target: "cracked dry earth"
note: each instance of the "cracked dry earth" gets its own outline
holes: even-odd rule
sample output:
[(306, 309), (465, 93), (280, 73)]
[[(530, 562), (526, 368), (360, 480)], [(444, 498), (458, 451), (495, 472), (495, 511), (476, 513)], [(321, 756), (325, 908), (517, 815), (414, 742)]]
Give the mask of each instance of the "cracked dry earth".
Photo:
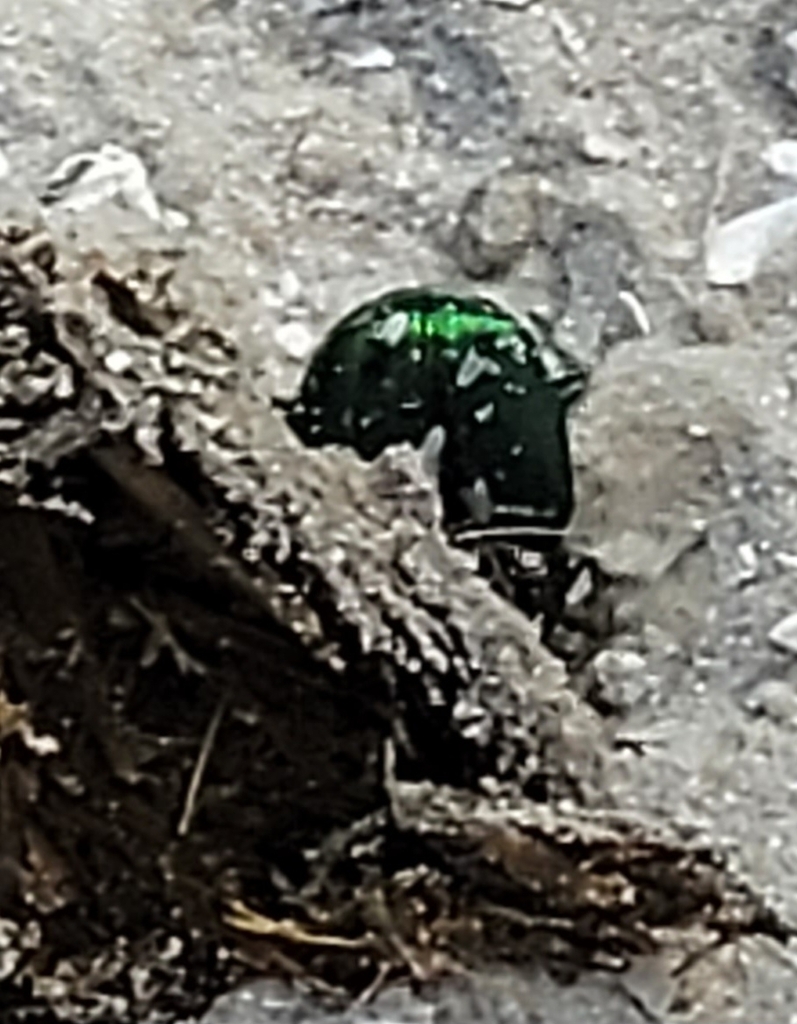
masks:
[[(588, 667), (589, 681), (627, 739), (606, 770), (616, 805), (698, 825), (790, 922), (797, 919), (797, 628), (772, 630), (797, 609), (797, 305), (788, 243), (767, 254), (739, 287), (712, 287), (706, 276), (705, 244), (715, 227), (742, 213), (797, 194), (794, 179), (774, 172), (761, 155), (797, 129), (797, 3), (606, 0), (359, 0), (168, 0), (0, 1), (0, 175), (5, 212), (42, 209), (52, 230), (115, 255), (148, 243), (177, 249), (197, 307), (238, 339), (264, 398), (293, 394), (309, 352), (329, 322), (353, 305), (388, 287), (417, 283), (480, 291), (555, 320), (560, 341), (596, 367), (572, 428), (580, 503), (570, 541), (620, 580), (615, 637)], [(761, 939), (707, 957), (681, 978), (671, 978), (666, 959), (642, 962), (624, 978), (583, 977), (564, 990), (547, 978), (505, 974), (454, 983), (421, 997), (396, 989), (341, 1020), (546, 1022), (797, 1021), (797, 959)], [(64, 158), (111, 142), (140, 157), (156, 204), (70, 203), (50, 180)], [(220, 1002), (205, 1024), (319, 1020), (312, 1003), (266, 982)]]

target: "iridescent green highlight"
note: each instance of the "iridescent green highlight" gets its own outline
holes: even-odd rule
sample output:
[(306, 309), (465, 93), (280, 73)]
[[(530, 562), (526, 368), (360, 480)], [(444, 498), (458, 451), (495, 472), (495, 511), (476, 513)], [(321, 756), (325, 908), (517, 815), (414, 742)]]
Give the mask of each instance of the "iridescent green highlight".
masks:
[(413, 339), (428, 339), (439, 338), (446, 341), (461, 344), (471, 341), (474, 336), (483, 335), (505, 336), (517, 332), (517, 324), (513, 319), (489, 314), (477, 314), (461, 311), (452, 304), (431, 312), (410, 311), (409, 315), (408, 334)]

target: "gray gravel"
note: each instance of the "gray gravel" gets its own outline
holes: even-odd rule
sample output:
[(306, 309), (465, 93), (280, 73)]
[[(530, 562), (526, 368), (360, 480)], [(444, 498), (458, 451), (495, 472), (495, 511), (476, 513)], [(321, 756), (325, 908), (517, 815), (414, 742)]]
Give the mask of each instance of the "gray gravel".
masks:
[(307, 1024), (323, 1021), (327, 1024), (465, 1024), (542, 1024), (547, 1021), (595, 1024), (610, 1020), (617, 1024), (642, 1024), (647, 1018), (629, 1002), (628, 998), (617, 985), (594, 979), (565, 989), (542, 975), (534, 979), (520, 978), (507, 973), (488, 979), (453, 981), (419, 996), (402, 987), (383, 992), (368, 1006), (340, 1012), (321, 1013), (310, 999), (304, 998), (277, 982), (264, 981), (220, 999), (204, 1019), (203, 1024)]
[[(796, 3), (589, 0), (417, 2), (133, 0), (0, 0), (0, 178), (4, 204), (33, 205), (64, 158), (114, 142), (142, 159), (161, 218), (109, 199), (78, 212), (65, 210), (56, 192), (46, 214), (55, 229), (98, 241), (112, 252), (171, 239), (201, 309), (240, 339), (263, 396), (291, 392), (315, 337), (338, 314), (380, 289), (415, 282), (479, 290), (556, 318), (561, 342), (598, 367), (573, 428), (581, 503), (572, 540), (628, 579), (615, 646), (623, 655), (601, 669), (633, 746), (607, 766), (612, 799), (620, 806), (697, 824), (792, 921), (797, 921), (797, 667), (794, 644), (771, 642), (779, 622), (797, 611), (797, 307), (793, 245), (767, 255), (744, 288), (719, 290), (705, 284), (705, 233), (737, 214), (797, 193), (797, 182), (775, 176), (760, 157), (768, 145), (793, 133), (797, 120)], [(332, 1021), (475, 1022), (797, 1021), (797, 960), (762, 941), (719, 951), (673, 982), (664, 957), (620, 981), (588, 977), (563, 990), (544, 976), (487, 978), (454, 983), (422, 999), (401, 988)], [(204, 1024), (249, 1024), (316, 1019), (311, 1001), (267, 984), (222, 1001)]]

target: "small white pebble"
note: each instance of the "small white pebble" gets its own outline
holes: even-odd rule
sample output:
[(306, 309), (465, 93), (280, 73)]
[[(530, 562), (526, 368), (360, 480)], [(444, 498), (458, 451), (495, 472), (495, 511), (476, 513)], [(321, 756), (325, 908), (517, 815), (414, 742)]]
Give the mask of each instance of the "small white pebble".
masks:
[(393, 52), (380, 44), (378, 44), (358, 54), (344, 55), (344, 59), (350, 68), (357, 70), (390, 70), (395, 64), (396, 58)]
[(121, 374), (130, 369), (133, 365), (133, 359), (129, 352), (122, 350), (114, 350), (106, 355), (104, 359), (105, 366), (109, 372), (116, 374)]
[(302, 284), (297, 274), (291, 268), (287, 268), (280, 273), (279, 282), (279, 294), (283, 301), (287, 305), (291, 305), (297, 302), (302, 293)]
[(307, 357), (315, 346), (315, 339), (307, 327), (301, 323), (293, 321), (281, 325), (276, 329), (274, 337), (277, 344), (289, 357), (301, 361)]
[(774, 142), (767, 147), (762, 155), (763, 160), (772, 172), (780, 176), (797, 178), (797, 140), (791, 139), (782, 139)]
[(797, 555), (787, 552), (778, 552), (774, 557), (776, 564), (781, 568), (790, 571), (797, 571)]

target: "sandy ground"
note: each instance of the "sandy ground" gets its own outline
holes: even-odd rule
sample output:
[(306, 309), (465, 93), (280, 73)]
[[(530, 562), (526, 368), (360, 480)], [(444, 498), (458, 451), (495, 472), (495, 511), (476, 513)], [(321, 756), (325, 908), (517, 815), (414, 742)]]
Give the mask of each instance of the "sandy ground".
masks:
[[(172, 236), (191, 272), (198, 306), (239, 338), (264, 396), (289, 393), (323, 328), (350, 306), (390, 286), (420, 282), (483, 292), (556, 319), (561, 340), (598, 365), (573, 425), (580, 503), (572, 541), (630, 580), (612, 651), (601, 654), (595, 672), (631, 743), (606, 770), (616, 805), (694, 824), (707, 833), (792, 922), (797, 921), (797, 655), (768, 635), (797, 605), (797, 296), (788, 236), (739, 287), (717, 288), (706, 282), (706, 240), (718, 225), (749, 209), (797, 195), (797, 182), (767, 166), (762, 154), (797, 130), (797, 3), (588, 0), (436, 2), (432, 0), (161, 0), (0, 0), (0, 169), (9, 185), (41, 195), (64, 158), (114, 142), (142, 159), (158, 208), (124, 212), (107, 203), (70, 213), (55, 203), (48, 214), (61, 230), (83, 231), (113, 251), (149, 234)], [(390, 1021), (497, 1020), (510, 1022), (797, 1021), (797, 960), (759, 941), (709, 957), (678, 983), (668, 980), (665, 962), (643, 965), (626, 981), (587, 978), (562, 991), (545, 978), (500, 977), (450, 989), (428, 1004), (401, 992), (383, 998), (365, 1019)], [(309, 1020), (313, 1013), (268, 988), (218, 1007), (206, 1024)]]

